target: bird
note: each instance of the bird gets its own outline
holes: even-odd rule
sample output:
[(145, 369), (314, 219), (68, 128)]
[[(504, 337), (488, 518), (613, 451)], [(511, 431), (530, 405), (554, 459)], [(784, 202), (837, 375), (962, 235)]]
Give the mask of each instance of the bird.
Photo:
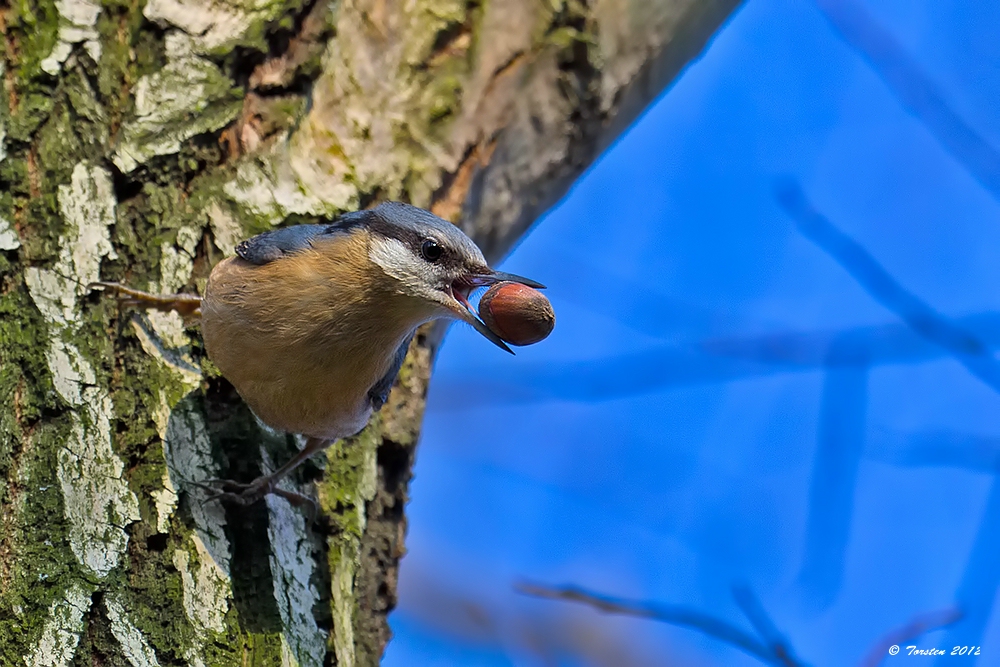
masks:
[(361, 432), (373, 413), (384, 405), (418, 326), (439, 318), (465, 321), (496, 346), (512, 353), (503, 340), (479, 319), (468, 301), (472, 290), (500, 282), (514, 282), (538, 289), (545, 287), (536, 281), (490, 268), (478, 246), (458, 227), (422, 209), (400, 202), (384, 202), (373, 208), (344, 214), (326, 223), (294, 225), (265, 232), (238, 244), (235, 256), (222, 259), (212, 270), (203, 294), (154, 295), (110, 281), (93, 284), (115, 294), (123, 305), (176, 311), (188, 317), (199, 317), (206, 354), (261, 421), (276, 430), (306, 436), (305, 446), (283, 466), (246, 484), (228, 480), (211, 480), (216, 497), (248, 506), (273, 492), (290, 498), (297, 495), (278, 488), (277, 483), (302, 463), (338, 440)]

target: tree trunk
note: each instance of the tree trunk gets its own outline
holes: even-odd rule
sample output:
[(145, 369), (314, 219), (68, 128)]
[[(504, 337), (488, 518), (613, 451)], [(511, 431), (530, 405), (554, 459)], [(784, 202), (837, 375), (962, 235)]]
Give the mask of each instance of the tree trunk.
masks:
[(208, 501), (190, 482), (215, 477), (251, 478), (291, 455), (297, 440), (260, 426), (204, 354), (197, 329), (174, 314), (119, 312), (113, 301), (87, 289), (92, 280), (113, 280), (153, 292), (202, 291), (211, 267), (243, 238), (281, 224), (314, 221), (386, 199), (409, 200), (461, 225), (495, 261), (701, 48), (737, 0), (279, 0), (16, 0), (0, 10), (5, 49), (0, 64), (0, 415), (0, 665), (375, 665), (386, 645), (405, 530), (404, 503), (439, 329), (425, 331), (416, 339), (389, 402), (360, 436), (331, 448), (289, 483), (319, 500), (316, 516), (275, 496), (239, 512)]

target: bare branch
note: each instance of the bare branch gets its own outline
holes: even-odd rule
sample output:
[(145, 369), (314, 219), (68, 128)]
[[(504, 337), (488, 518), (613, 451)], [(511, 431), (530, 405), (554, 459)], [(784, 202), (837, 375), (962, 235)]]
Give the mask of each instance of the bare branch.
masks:
[(778, 202), (794, 220), (801, 232), (831, 256), (877, 301), (895, 313), (918, 334), (946, 350), (973, 374), (996, 391), (1000, 392), (1000, 365), (993, 359), (988, 345), (938, 312), (918, 297), (901, 286), (861, 245), (838, 229), (809, 203), (797, 182), (787, 179), (776, 184), (775, 193)]
[(1000, 153), (958, 115), (947, 102), (932, 82), (885, 28), (881, 26), (861, 5), (850, 0), (817, 0), (818, 6), (847, 44), (860, 53), (883, 80), (896, 98), (916, 116), (941, 145), (995, 197), (1000, 200)]
[(927, 430), (916, 432), (900, 432), (882, 428), (876, 428), (866, 455), (871, 459), (899, 466), (916, 467), (956, 468), (994, 475), (1000, 473), (1000, 438), (979, 434), (948, 430)]
[(764, 609), (760, 602), (749, 587), (744, 585), (733, 586), (732, 594), (736, 603), (753, 626), (758, 634), (768, 647), (772, 655), (779, 660), (779, 664), (789, 667), (797, 667), (802, 664), (794, 656), (794, 652), (786, 638), (779, 632)]
[[(864, 357), (870, 366), (919, 363), (951, 354), (905, 324), (895, 323), (838, 330), (779, 333), (760, 336), (715, 338), (684, 345), (665, 345), (638, 352), (578, 361), (521, 362), (514, 372), (502, 365), (490, 365), (487, 369), (467, 365), (462, 372), (439, 380), (435, 390), (439, 399), (437, 410), (458, 411), (478, 408), (488, 402), (492, 405), (537, 403), (549, 400), (600, 401), (703, 384), (722, 383), (783, 373), (804, 372), (840, 366), (857, 366), (859, 357)], [(1000, 347), (1000, 313), (985, 312), (954, 319), (954, 323), (993, 349)], [(852, 340), (851, 354), (840, 354), (835, 345), (838, 340)]]
[(796, 662), (789, 656), (779, 656), (769, 647), (750, 634), (731, 624), (707, 614), (686, 607), (659, 605), (610, 597), (590, 592), (575, 586), (554, 587), (523, 582), (515, 585), (515, 589), (523, 594), (546, 599), (570, 601), (585, 604), (602, 612), (648, 619), (693, 629), (731, 645), (767, 664), (779, 667), (801, 667), (801, 663)]
[(855, 502), (858, 475), (864, 450), (867, 427), (869, 370), (849, 337), (831, 344), (830, 357), (844, 360), (857, 359), (857, 366), (841, 365), (828, 368), (824, 375), (820, 401), (817, 441), (808, 491), (808, 515), (798, 585), (805, 596), (804, 602), (814, 611), (825, 609), (832, 605), (842, 584)]

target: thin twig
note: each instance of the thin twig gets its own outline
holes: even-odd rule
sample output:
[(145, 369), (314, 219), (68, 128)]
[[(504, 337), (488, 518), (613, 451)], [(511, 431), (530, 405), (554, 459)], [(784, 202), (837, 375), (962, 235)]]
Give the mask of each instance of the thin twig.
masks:
[(996, 391), (1000, 392), (1000, 365), (992, 356), (989, 346), (972, 334), (952, 322), (918, 297), (901, 286), (861, 245), (838, 229), (809, 203), (797, 182), (787, 179), (776, 183), (775, 194), (778, 202), (794, 220), (802, 233), (826, 252), (852, 276), (874, 299), (896, 314), (918, 334), (946, 350), (973, 374)]
[(733, 625), (712, 616), (686, 607), (659, 605), (604, 596), (573, 586), (556, 587), (527, 583), (515, 584), (515, 589), (526, 595), (547, 599), (570, 601), (585, 604), (602, 612), (644, 618), (693, 629), (731, 645), (767, 664), (779, 667), (800, 667), (799, 663), (792, 661), (790, 657), (779, 657), (766, 645), (750, 634)]
[(779, 660), (781, 665), (788, 667), (798, 667), (801, 663), (794, 656), (794, 652), (786, 638), (779, 632), (764, 609), (760, 602), (749, 587), (744, 585), (733, 586), (732, 593), (735, 601), (756, 631), (759, 637), (764, 641), (772, 655)]
[(878, 640), (859, 665), (859, 667), (879, 667), (891, 648), (916, 639), (926, 633), (949, 626), (961, 619), (962, 613), (958, 608), (927, 613), (916, 616), (905, 625), (891, 631)]

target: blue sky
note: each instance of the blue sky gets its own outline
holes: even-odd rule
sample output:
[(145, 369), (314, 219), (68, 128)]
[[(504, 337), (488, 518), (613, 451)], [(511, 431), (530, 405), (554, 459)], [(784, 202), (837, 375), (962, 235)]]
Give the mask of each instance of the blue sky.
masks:
[[(509, 358), (468, 328), (452, 328), (436, 366), (408, 509), (410, 528), (386, 665), (749, 665), (758, 663), (713, 639), (653, 622), (604, 616), (567, 603), (529, 599), (513, 591), (516, 580), (575, 584), (608, 594), (700, 609), (749, 629), (729, 593), (734, 582), (749, 585), (804, 661), (815, 666), (857, 664), (881, 636), (919, 614), (962, 604), (970, 611), (960, 624), (912, 642), (926, 648), (982, 644), (978, 665), (1000, 661), (1000, 616), (990, 616), (1000, 573), (1000, 485), (992, 496), (994, 453), (1000, 454), (1000, 396), (944, 351), (914, 336), (825, 251), (801, 234), (773, 196), (775, 178), (792, 177), (830, 222), (861, 244), (901, 285), (982, 338), (1000, 342), (1000, 218), (998, 202), (809, 1), (750, 0), (724, 26), (707, 50), (541, 221), (502, 266), (546, 283), (558, 320), (552, 337)], [(1000, 5), (991, 2), (941, 3), (928, 0), (870, 0), (862, 4), (911, 57), (961, 119), (993, 146), (1000, 146)], [(811, 359), (847, 330), (855, 342), (887, 337), (898, 357), (832, 370)], [(760, 357), (762, 352), (798, 353), (790, 362)]]

